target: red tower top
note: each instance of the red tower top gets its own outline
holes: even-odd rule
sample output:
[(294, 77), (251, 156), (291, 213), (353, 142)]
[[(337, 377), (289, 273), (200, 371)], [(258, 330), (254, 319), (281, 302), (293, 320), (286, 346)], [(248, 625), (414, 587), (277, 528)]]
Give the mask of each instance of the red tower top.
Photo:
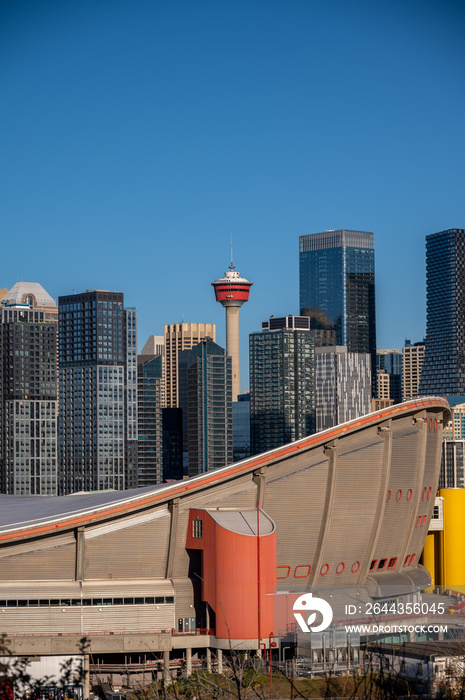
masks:
[(240, 276), (231, 262), (229, 270), (225, 273), (224, 277), (217, 280), (211, 284), (215, 290), (216, 301), (220, 302), (225, 307), (240, 307), (244, 303), (248, 301), (250, 288), (253, 283)]

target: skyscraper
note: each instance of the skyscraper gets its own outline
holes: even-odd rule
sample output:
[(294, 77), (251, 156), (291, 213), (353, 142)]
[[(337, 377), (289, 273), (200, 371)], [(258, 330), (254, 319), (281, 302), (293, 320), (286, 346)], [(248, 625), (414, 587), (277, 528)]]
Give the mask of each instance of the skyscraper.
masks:
[(262, 324), (263, 331), (250, 334), (249, 339), (250, 371), (250, 405), (251, 453), (255, 454), (266, 451), (309, 435), (315, 431), (315, 405), (314, 338), (309, 329), (309, 318), (289, 316), (276, 318), (272, 317)]
[(60, 451), (63, 473), (61, 493), (71, 493), (82, 490), (123, 489), (137, 486), (137, 387), (136, 310), (124, 308), (124, 294), (103, 290), (92, 291), (59, 297), (60, 437)]
[(452, 408), (450, 420), (443, 426), (443, 433), (444, 439), (455, 440), (465, 440), (465, 403), (460, 403), (450, 407)]
[(391, 398), (390, 383), (390, 376), (385, 369), (377, 369), (377, 396), (373, 400), (373, 410), (377, 410), (380, 408), (392, 405), (395, 401)]
[(423, 341), (412, 343), (409, 339), (405, 339), (405, 345), (402, 351), (402, 399), (405, 400), (418, 396), (420, 379), (425, 351), (425, 342)]
[(138, 419), (138, 474), (137, 483), (139, 487), (162, 483), (163, 479), (162, 457), (163, 449), (162, 404), (162, 354), (154, 355), (142, 354), (137, 356), (137, 369), (138, 379), (137, 383)]
[(465, 460), (465, 439), (443, 439), (442, 450), (441, 468), (438, 487), (439, 489), (448, 488), (465, 488), (464, 472)]
[(18, 282), (0, 301), (0, 378), (1, 394), (0, 417), (0, 492), (18, 495), (57, 495), (58, 443), (57, 419), (58, 409), (57, 382), (57, 336), (58, 310), (54, 301), (39, 283)]
[(233, 457), (234, 461), (238, 461), (247, 458), (251, 456), (250, 441), (250, 392), (238, 395), (237, 401), (233, 401), (232, 406), (233, 436)]
[(138, 425), (138, 486), (162, 483), (163, 479), (163, 420), (162, 413), (164, 402), (164, 376), (163, 372), (164, 360), (164, 336), (150, 335), (137, 358), (137, 379)]
[(165, 340), (164, 335), (150, 335), (141, 351), (140, 355), (145, 356), (149, 355), (153, 356), (162, 355), (162, 370), (160, 394), (161, 407), (165, 407)]
[(299, 247), (300, 289), (300, 303), (301, 315), (309, 316), (311, 329), (317, 331), (316, 342), (323, 346), (327, 341), (318, 342), (318, 333), (327, 336), (333, 332), (335, 346), (347, 346), (347, 352), (370, 353), (372, 366), (373, 395), (376, 390), (376, 333), (375, 308), (374, 234), (370, 232), (343, 230), (337, 230), (300, 236)]
[(164, 351), (165, 341), (164, 336), (158, 335), (151, 335), (147, 340), (140, 354), (144, 356), (152, 355), (153, 356), (160, 355), (164, 356)]
[(163, 438), (163, 457), (162, 461), (163, 469), (163, 481), (183, 479), (183, 431), (182, 410), (179, 408), (162, 408)]
[(225, 466), (233, 461), (232, 436), (232, 375), (231, 358), (227, 352), (208, 337), (190, 350), (187, 366), (189, 476), (210, 471), (216, 468)]
[(346, 347), (336, 346), (330, 347), (319, 347), (315, 349), (316, 418), (316, 428), (318, 432), (370, 413), (371, 407), (371, 359), (369, 353), (348, 353)]
[(421, 373), (419, 393), (427, 394), (465, 395), (465, 229), (454, 228), (426, 236), (426, 274), (427, 296), (427, 316), (425, 356)]
[(402, 356), (397, 349), (377, 349), (376, 353), (377, 367), (377, 399), (390, 399), (395, 403), (399, 403), (402, 399)]
[(205, 323), (183, 323), (169, 324), (164, 326), (165, 361), (164, 359), (165, 370), (165, 407), (170, 408), (179, 408), (178, 365), (178, 352), (184, 350), (188, 350), (205, 338), (209, 337), (215, 342), (216, 330), (215, 324)]

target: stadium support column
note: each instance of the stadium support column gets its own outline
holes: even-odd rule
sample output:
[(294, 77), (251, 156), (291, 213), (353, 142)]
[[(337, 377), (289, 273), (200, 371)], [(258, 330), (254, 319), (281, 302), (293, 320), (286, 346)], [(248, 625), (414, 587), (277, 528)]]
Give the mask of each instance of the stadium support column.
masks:
[(164, 665), (163, 666), (163, 680), (165, 687), (171, 684), (172, 680), (170, 670), (170, 651), (164, 651), (163, 654)]
[(192, 673), (192, 649), (190, 648), (186, 648), (186, 677), (190, 677)]
[(85, 652), (83, 662), (83, 700), (89, 700), (90, 696), (90, 689), (89, 666), (89, 654)]
[[(436, 583), (439, 583), (438, 571), (436, 569), (436, 558), (435, 536), (440, 533), (433, 532), (429, 532), (426, 538), (423, 550), (421, 562), (431, 575), (431, 586), (426, 591), (431, 594), (434, 590)], [(437, 543), (439, 538), (437, 538), (436, 543)]]

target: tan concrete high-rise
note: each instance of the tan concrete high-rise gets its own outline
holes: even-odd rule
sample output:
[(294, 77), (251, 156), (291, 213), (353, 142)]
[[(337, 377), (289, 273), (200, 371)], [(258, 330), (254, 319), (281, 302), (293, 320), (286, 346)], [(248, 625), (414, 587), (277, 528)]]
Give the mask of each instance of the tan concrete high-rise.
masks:
[(164, 362), (165, 384), (165, 389), (164, 406), (167, 408), (177, 408), (179, 403), (178, 353), (183, 350), (189, 350), (200, 342), (208, 337), (216, 342), (216, 328), (215, 324), (207, 323), (186, 323), (181, 323), (164, 325), (165, 353)]
[(404, 348), (402, 350), (402, 397), (404, 401), (418, 395), (421, 371), (424, 359), (425, 351), (425, 342), (417, 342), (412, 345), (410, 340), (406, 339)]
[(383, 369), (377, 369), (377, 399), (390, 399), (390, 387), (389, 374)]
[(453, 406), (452, 408), (451, 417), (448, 423), (444, 425), (444, 439), (453, 440), (463, 440), (465, 437), (465, 403), (461, 403)]

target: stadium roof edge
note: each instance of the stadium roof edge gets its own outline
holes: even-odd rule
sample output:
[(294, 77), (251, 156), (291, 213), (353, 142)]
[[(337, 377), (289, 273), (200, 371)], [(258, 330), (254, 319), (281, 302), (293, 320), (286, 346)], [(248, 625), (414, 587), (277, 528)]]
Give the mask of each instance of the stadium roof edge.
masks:
[[(450, 410), (449, 402), (443, 397), (427, 396), (417, 398), (385, 408), (302, 439), (222, 468), (181, 481), (129, 491), (116, 491), (111, 494), (92, 493), (58, 497), (26, 497), (2, 495), (0, 501), (2, 515), (0, 521), (0, 542), (6, 543), (37, 536), (56, 533), (115, 517), (136, 512), (151, 506), (166, 504), (174, 499), (232, 479), (297, 453), (323, 445), (327, 442), (393, 418), (424, 409)], [(33, 501), (37, 512), (36, 518), (30, 505)], [(83, 496), (86, 496), (87, 505), (83, 508)], [(4, 508), (7, 504), (13, 507)]]

